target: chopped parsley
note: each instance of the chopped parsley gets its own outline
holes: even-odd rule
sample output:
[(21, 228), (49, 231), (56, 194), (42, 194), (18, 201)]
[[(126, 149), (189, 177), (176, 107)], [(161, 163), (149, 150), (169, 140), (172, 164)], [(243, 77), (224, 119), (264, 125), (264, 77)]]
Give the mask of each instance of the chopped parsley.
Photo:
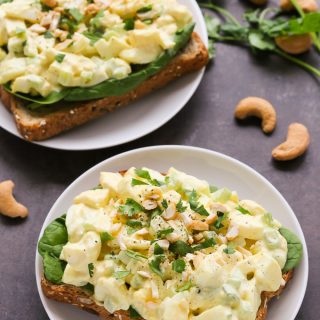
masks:
[(125, 253), (127, 256), (133, 259), (140, 261), (142, 259), (147, 259), (147, 256), (141, 254), (137, 252), (130, 250), (126, 250)]
[(185, 261), (181, 259), (176, 259), (178, 260), (174, 260), (172, 264), (172, 270), (178, 273), (182, 273), (185, 269), (186, 265)]
[(90, 44), (93, 45), (99, 40), (103, 37), (103, 33), (99, 31), (84, 31), (82, 34), (90, 40)]
[(243, 214), (247, 215), (251, 215), (251, 214), (248, 210), (243, 207), (239, 205), (239, 206), (235, 208), (237, 210)]
[(94, 265), (95, 264), (92, 263), (88, 264), (88, 268), (90, 277), (92, 277), (94, 272)]
[(168, 208), (168, 204), (167, 200), (163, 199), (162, 203), (161, 201), (161, 204), (165, 210), (166, 209)]
[(129, 19), (125, 19), (124, 22), (124, 29), (128, 31), (131, 30), (135, 29), (134, 28), (134, 26), (135, 22), (133, 18), (127, 18)]
[(218, 218), (213, 224), (213, 225), (216, 229), (220, 229), (224, 227), (224, 224), (223, 226), (222, 222), (225, 218), (225, 213), (218, 211), (217, 214)]
[(166, 229), (160, 230), (157, 232), (157, 236), (159, 239), (163, 238), (168, 235), (172, 233), (174, 230), (173, 228), (170, 228)]
[(117, 271), (113, 273), (113, 278), (114, 276), (117, 280), (122, 279), (129, 275), (130, 273), (130, 271)]
[(148, 171), (143, 169), (135, 169), (135, 174), (139, 177), (148, 181), (151, 185), (158, 186), (158, 187), (164, 184), (160, 181), (156, 179), (153, 179)]
[(200, 214), (201, 215), (205, 216), (209, 216), (209, 215), (208, 211), (204, 208), (204, 206), (199, 204), (198, 201), (199, 196), (198, 195), (195, 190), (191, 190), (193, 191), (191, 192), (187, 192), (187, 194), (189, 193), (189, 200), (190, 208), (194, 211)]
[(143, 226), (142, 222), (138, 220), (135, 220), (131, 219), (133, 220), (128, 220), (126, 221), (126, 225), (127, 225), (133, 228), (139, 228), (143, 227)]
[(144, 13), (148, 12), (152, 10), (152, 4), (150, 4), (148, 5), (143, 7), (138, 10), (137, 9), (137, 13)]
[(55, 60), (59, 63), (62, 63), (65, 57), (65, 54), (58, 54), (55, 56)]
[(103, 242), (113, 240), (114, 238), (112, 235), (107, 232), (101, 232), (100, 235), (101, 240), (102, 244)]
[(181, 240), (176, 241), (178, 242), (172, 243), (170, 244), (169, 249), (170, 251), (179, 256), (184, 256), (188, 253), (192, 253), (194, 249), (185, 242)]
[(193, 251), (196, 251), (204, 249), (211, 247), (213, 247), (216, 243), (216, 241), (212, 238), (210, 238), (201, 243), (192, 247)]
[(147, 185), (149, 184), (145, 182), (137, 179), (133, 178), (131, 184), (132, 186), (143, 185)]
[(176, 210), (181, 213), (185, 211), (187, 208), (187, 206), (183, 206), (182, 200), (180, 198), (180, 200), (176, 206)]
[(162, 273), (160, 267), (161, 261), (162, 263), (165, 257), (164, 255), (156, 255), (154, 259), (149, 262), (149, 266), (152, 271), (161, 277), (162, 277)]
[(130, 217), (134, 216), (133, 215), (138, 213), (144, 211), (144, 209), (139, 203), (134, 200), (130, 198), (129, 197), (126, 201), (125, 205), (121, 205), (119, 208), (120, 212)]
[(157, 243), (155, 243), (154, 246), (154, 254), (156, 255), (160, 255), (164, 253), (164, 251), (162, 247)]

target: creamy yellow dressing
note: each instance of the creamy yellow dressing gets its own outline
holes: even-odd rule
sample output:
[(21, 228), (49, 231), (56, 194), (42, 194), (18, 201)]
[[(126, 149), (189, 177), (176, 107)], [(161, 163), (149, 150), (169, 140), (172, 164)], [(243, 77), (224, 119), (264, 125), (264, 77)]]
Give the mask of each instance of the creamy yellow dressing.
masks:
[[(41, 0), (15, 0), (11, 2), (0, 5), (0, 84), (11, 83), (12, 91), (34, 95), (48, 96), (52, 91), (59, 91), (64, 87), (89, 87), (100, 83), (108, 79), (123, 79), (132, 72), (132, 65), (143, 65), (154, 61), (161, 53), (175, 45), (174, 38), (176, 31), (182, 28), (192, 21), (191, 13), (186, 7), (173, 0), (96, 0), (92, 1), (82, 0), (57, 0), (49, 1)], [(51, 7), (46, 7), (45, 3), (56, 3)]]
[[(280, 225), (263, 207), (251, 200), (239, 200), (237, 194), (226, 189), (211, 190), (207, 182), (171, 168), (165, 176), (154, 170), (130, 168), (124, 175), (117, 173), (101, 172), (99, 188), (83, 192), (74, 199), (74, 203), (68, 210), (66, 219), (69, 241), (63, 248), (60, 258), (67, 262), (62, 281), (70, 285), (83, 286), (89, 283), (94, 286), (94, 299), (112, 313), (118, 310), (128, 310), (131, 305), (144, 319), (151, 320), (213, 320), (254, 320), (261, 301), (261, 291), (276, 291), (283, 282), (281, 269), (285, 266), (287, 254), (287, 243), (278, 230)], [(173, 249), (178, 244), (183, 244), (191, 250), (189, 252)]]

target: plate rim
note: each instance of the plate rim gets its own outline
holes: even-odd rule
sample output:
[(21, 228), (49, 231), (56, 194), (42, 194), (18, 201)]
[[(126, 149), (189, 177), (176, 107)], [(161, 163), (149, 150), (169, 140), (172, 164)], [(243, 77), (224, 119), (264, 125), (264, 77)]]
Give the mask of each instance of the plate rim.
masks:
[[(179, 107), (159, 119), (161, 120), (155, 125), (129, 137), (118, 139), (117, 142), (110, 142), (107, 144), (101, 142), (97, 145), (92, 146), (89, 141), (85, 145), (85, 147), (77, 146), (73, 147), (72, 140), (66, 145), (59, 145), (59, 142), (54, 143), (55, 136), (43, 141), (28, 141), (23, 138), (14, 125), (14, 129), (12, 131), (9, 126), (4, 126), (0, 121), (0, 127), (7, 132), (20, 139), (25, 142), (30, 143), (50, 149), (72, 151), (87, 151), (104, 149), (122, 145), (139, 139), (159, 129), (172, 119), (185, 107), (197, 90), (203, 78), (206, 67), (205, 65), (200, 71), (193, 72), (194, 78), (191, 82), (192, 88), (184, 95), (184, 99), (179, 103)], [(197, 17), (196, 24), (199, 30), (199, 34), (206, 47), (208, 47), (208, 36), (204, 18), (199, 5), (196, 0), (187, 0), (190, 2)], [(6, 109), (3, 104), (0, 99), (0, 107)], [(67, 135), (69, 131), (61, 133)], [(140, 99), (134, 102), (139, 103)], [(171, 95), (175, 95), (174, 91)], [(149, 95), (148, 96), (152, 95), (152, 91)]]
[[(134, 149), (117, 154), (102, 161), (93, 166), (84, 172), (77, 178), (62, 192), (53, 205), (47, 215), (44, 221), (37, 241), (37, 246), (45, 228), (50, 223), (49, 217), (55, 210), (64, 195), (69, 192), (70, 189), (86, 176), (106, 165), (106, 163), (111, 162), (119, 158), (124, 158), (131, 155), (147, 152), (155, 150), (160, 151), (165, 151), (176, 150), (196, 152), (208, 154), (208, 156), (213, 156), (232, 163), (241, 167), (241, 168), (250, 172), (262, 181), (276, 193), (280, 200), (290, 213), (296, 226), (299, 231), (299, 237), (302, 243), (304, 258), (301, 262), (300, 268), (303, 268), (302, 277), (302, 285), (300, 288), (300, 292), (299, 299), (296, 301), (293, 313), (294, 317), (291, 319), (294, 320), (298, 313), (305, 297), (309, 276), (309, 258), (307, 245), (303, 231), (298, 219), (291, 207), (284, 197), (272, 183), (256, 170), (247, 164), (237, 159), (223, 153), (205, 148), (186, 145), (158, 145), (154, 146), (150, 146)], [(38, 293), (43, 307), (51, 320), (54, 320), (48, 312), (46, 308), (46, 301), (47, 299), (42, 292), (41, 285), (41, 277), (37, 278), (40, 271), (38, 268), (41, 259), (36, 246), (35, 265), (35, 275)]]

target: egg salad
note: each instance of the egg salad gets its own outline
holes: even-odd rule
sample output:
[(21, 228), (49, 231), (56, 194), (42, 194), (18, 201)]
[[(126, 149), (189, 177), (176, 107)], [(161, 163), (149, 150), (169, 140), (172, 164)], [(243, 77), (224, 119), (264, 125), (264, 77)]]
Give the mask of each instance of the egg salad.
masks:
[(76, 196), (65, 217), (66, 240), (60, 250), (59, 258), (64, 267), (61, 276), (61, 283), (72, 285), (79, 287), (90, 286), (94, 300), (111, 313), (120, 310), (133, 310), (143, 318), (149, 320), (213, 320), (255, 320), (263, 291), (277, 291), (283, 283), (282, 272), (287, 260), (288, 247), (286, 239), (278, 232), (281, 225), (259, 204), (250, 200), (239, 200), (237, 194), (227, 189), (210, 186), (207, 182), (172, 168), (164, 175), (157, 171), (146, 168), (131, 168), (124, 173), (101, 172), (100, 183), (96, 188), (84, 192)]
[(139, 68), (152, 62), (164, 52), (171, 49), (175, 46), (175, 34), (193, 21), (189, 10), (175, 0), (43, 0), (7, 0), (1, 2), (0, 9), (0, 85), (9, 84), (11, 92), (46, 97), (53, 92), (60, 92), (63, 88), (80, 87), (90, 87), (101, 83), (109, 79), (123, 79)]

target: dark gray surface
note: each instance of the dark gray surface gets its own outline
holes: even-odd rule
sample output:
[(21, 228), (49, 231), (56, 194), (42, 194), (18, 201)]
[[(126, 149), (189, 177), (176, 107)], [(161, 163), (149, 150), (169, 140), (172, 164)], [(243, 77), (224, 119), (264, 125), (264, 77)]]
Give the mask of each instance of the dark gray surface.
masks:
[[(320, 309), (319, 299), (320, 289), (319, 267), (320, 263), (320, 227), (319, 202), (320, 188), (319, 179), (320, 155), (319, 151), (320, 131), (320, 99), (319, 82), (307, 73), (294, 66), (274, 57), (255, 58), (245, 49), (219, 44), (216, 62), (207, 71), (200, 87), (186, 107), (170, 122), (152, 134), (129, 144), (109, 149), (86, 152), (68, 152), (51, 150), (24, 142), (0, 129), (0, 181), (11, 179), (17, 183), (15, 193), (18, 199), (30, 209), (30, 217), (23, 221), (0, 217), (0, 239), (1, 243), (0, 268), (0, 319), (18, 320), (48, 319), (39, 299), (36, 287), (34, 272), (34, 263), (36, 243), (41, 226), (49, 210), (57, 198), (72, 181), (93, 165), (115, 154), (139, 147), (160, 144), (177, 144), (198, 146), (221, 152), (245, 162), (267, 178), (282, 193), (294, 210), (304, 231), (308, 245), (310, 262), (310, 280), (304, 301), (297, 319), (319, 319)], [(250, 95), (264, 97), (271, 101), (277, 109), (278, 117), (278, 125), (276, 131), (270, 136), (264, 135), (255, 121), (239, 125), (233, 120), (233, 111), (236, 104), (240, 99)], [(284, 140), (288, 125), (292, 122), (301, 122), (309, 128), (312, 138), (312, 144), (306, 155), (293, 161), (281, 164), (273, 162), (271, 158), (271, 149)], [(239, 11), (241, 5), (232, 0), (231, 7)], [(316, 61), (316, 55), (307, 58)]]

